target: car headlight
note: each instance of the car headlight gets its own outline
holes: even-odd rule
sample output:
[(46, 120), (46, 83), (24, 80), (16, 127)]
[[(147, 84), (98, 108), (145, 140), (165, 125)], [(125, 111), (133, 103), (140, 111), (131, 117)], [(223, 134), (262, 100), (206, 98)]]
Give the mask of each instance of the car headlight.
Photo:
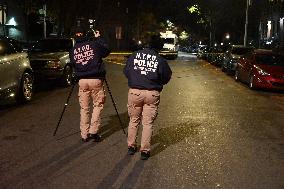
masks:
[(45, 68), (47, 68), (56, 69), (61, 67), (60, 61), (58, 60), (49, 60), (45, 66)]

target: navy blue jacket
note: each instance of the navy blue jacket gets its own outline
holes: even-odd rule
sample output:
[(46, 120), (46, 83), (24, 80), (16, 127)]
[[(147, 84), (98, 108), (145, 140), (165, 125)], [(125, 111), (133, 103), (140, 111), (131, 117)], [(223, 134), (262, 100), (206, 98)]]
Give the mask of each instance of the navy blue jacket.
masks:
[(124, 73), (128, 80), (128, 84), (130, 88), (144, 89), (161, 91), (163, 89), (163, 85), (167, 84), (171, 78), (172, 72), (166, 60), (159, 55), (154, 49), (146, 49), (140, 50), (133, 53), (128, 59), (124, 68)]
[(99, 39), (95, 41), (84, 40), (80, 41), (77, 41), (76, 43), (72, 49), (69, 53), (70, 60), (73, 65), (74, 65), (75, 71), (76, 76), (80, 79), (94, 78), (97, 79), (104, 79), (106, 73), (102, 58), (108, 56), (110, 52), (103, 40)]

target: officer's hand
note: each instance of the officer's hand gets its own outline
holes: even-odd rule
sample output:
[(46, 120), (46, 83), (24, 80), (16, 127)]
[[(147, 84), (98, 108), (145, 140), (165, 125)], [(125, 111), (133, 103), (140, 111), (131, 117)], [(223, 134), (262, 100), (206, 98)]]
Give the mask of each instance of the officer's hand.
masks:
[(96, 30), (94, 33), (95, 38), (102, 36), (100, 35), (100, 31)]

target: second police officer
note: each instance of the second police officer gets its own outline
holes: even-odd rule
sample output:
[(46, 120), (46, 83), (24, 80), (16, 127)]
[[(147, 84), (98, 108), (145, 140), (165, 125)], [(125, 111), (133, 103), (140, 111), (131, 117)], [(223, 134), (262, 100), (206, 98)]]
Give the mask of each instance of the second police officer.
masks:
[(161, 48), (161, 42), (159, 36), (152, 36), (151, 40), (147, 48), (134, 52), (128, 59), (124, 68), (124, 73), (128, 80), (129, 91), (128, 94), (128, 112), (130, 119), (128, 127), (128, 137), (127, 141), (128, 147), (128, 154), (133, 155), (137, 150), (136, 138), (137, 139), (138, 126), (142, 123), (143, 128), (142, 132), (140, 152), (141, 152), (141, 160), (147, 160), (150, 156), (150, 148), (153, 129), (153, 123), (157, 115), (160, 101), (160, 93), (163, 89), (163, 85), (167, 84), (171, 78), (172, 72), (166, 60), (160, 56), (158, 52)]

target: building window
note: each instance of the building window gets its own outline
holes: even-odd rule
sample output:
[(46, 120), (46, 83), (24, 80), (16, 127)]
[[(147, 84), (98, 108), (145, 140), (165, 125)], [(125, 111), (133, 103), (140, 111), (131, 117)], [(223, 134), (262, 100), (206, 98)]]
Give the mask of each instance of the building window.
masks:
[(272, 27), (271, 21), (268, 21), (267, 26), (267, 38), (270, 38), (271, 37), (271, 33)]
[(279, 23), (280, 25), (280, 32), (284, 32), (284, 17), (282, 19), (281, 17)]
[(7, 9), (6, 5), (0, 4), (0, 23), (2, 24), (6, 24), (7, 14), (6, 16)]

